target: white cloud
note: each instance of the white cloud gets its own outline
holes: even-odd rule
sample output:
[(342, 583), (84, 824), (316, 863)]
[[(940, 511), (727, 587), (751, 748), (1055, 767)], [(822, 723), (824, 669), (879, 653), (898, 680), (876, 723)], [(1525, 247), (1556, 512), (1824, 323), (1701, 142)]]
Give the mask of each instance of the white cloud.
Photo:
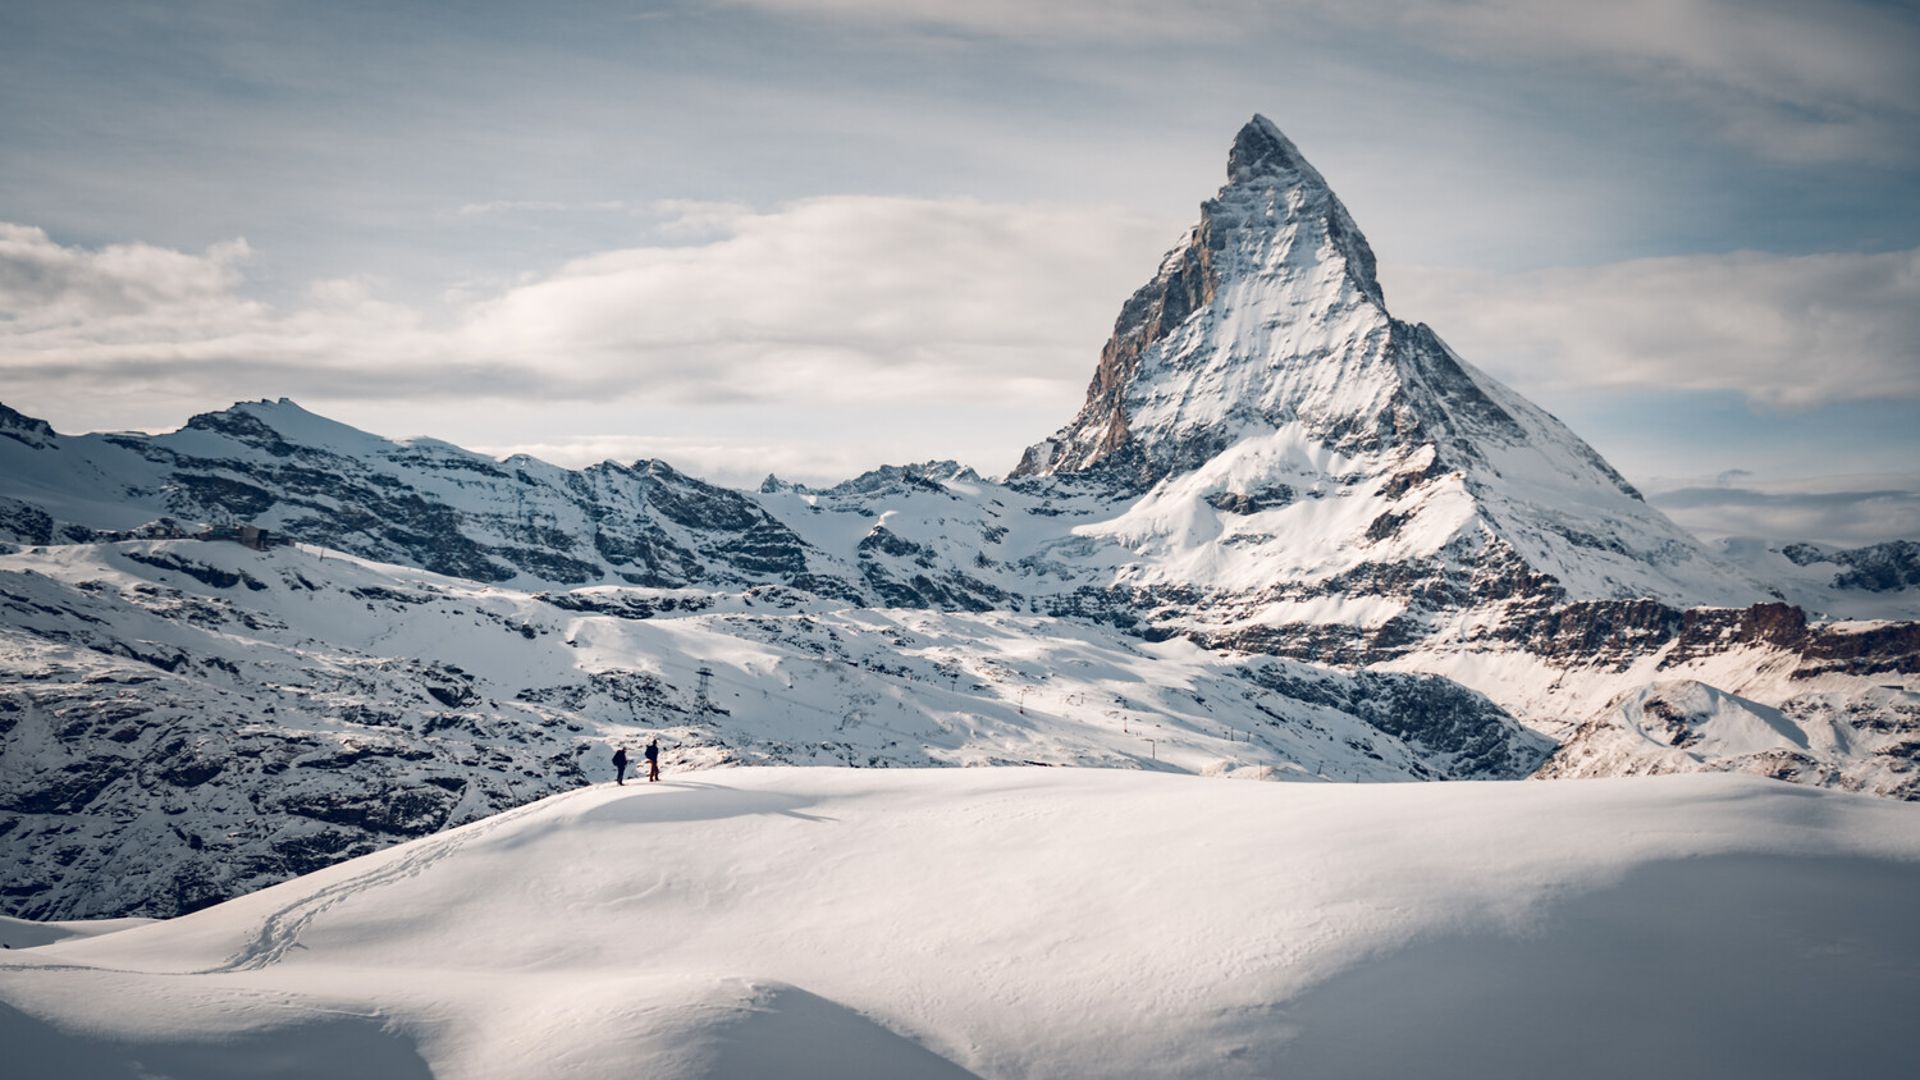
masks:
[[(718, 234), (706, 240), (605, 252), (433, 313), (381, 300), (377, 281), (361, 278), (317, 282), (298, 306), (274, 309), (244, 297), (242, 240), (194, 254), (137, 244), (91, 249), (57, 243), (39, 229), (0, 225), (0, 364), (15, 402), (73, 401), (105, 390), (141, 392), (157, 411), (142, 424), (171, 420), (176, 401), (192, 408), (244, 396), (393, 399), (628, 400), (657, 405), (734, 402), (827, 405), (1076, 400), (1121, 299), (1147, 275), (1168, 236), (1159, 223), (1109, 211), (949, 200), (835, 196), (759, 212), (723, 203), (662, 209)], [(1874, 399), (1920, 399), (1920, 250), (1875, 254), (1688, 256), (1506, 275), (1386, 268), (1395, 312), (1430, 322), (1469, 359), (1532, 393), (1607, 387), (1738, 391), (1760, 405), (1789, 408)]]
[(0, 357), (12, 394), (41, 399), (132, 387), (204, 403), (246, 392), (331, 398), (382, 397), (596, 399), (628, 397), (657, 402), (776, 401), (795, 404), (948, 400), (989, 401), (1084, 380), (1119, 304), (1170, 238), (1162, 224), (1110, 210), (926, 199), (839, 197), (808, 200), (760, 214), (730, 204), (676, 203), (658, 210), (707, 241), (609, 251), (569, 263), (548, 275), (430, 314), (379, 300), (367, 280), (319, 282), (301, 307), (275, 310), (244, 297), (238, 268), (244, 241), (196, 255), (138, 244), (89, 249), (56, 243), (39, 229), (8, 225), (0, 235)]
[(198, 255), (138, 243), (112, 245), (93, 251), (59, 245), (40, 228), (0, 222), (0, 312), (8, 316), (10, 334), (76, 322), (135, 316), (161, 307), (217, 319), (237, 302), (231, 292), (240, 281), (239, 265), (251, 254), (244, 239), (217, 244)]
[(647, 379), (647, 393), (686, 397), (897, 400), (952, 393), (975, 399), (1015, 392), (1031, 380), (1083, 379), (1106, 326), (1166, 235), (1152, 224), (1108, 211), (899, 198), (838, 197), (797, 202), (777, 212), (707, 219), (730, 230), (721, 239), (699, 246), (634, 248), (576, 260), (548, 277), (475, 306), (463, 331), (472, 349), (539, 360), (542, 370), (590, 385), (612, 372)]
[(1888, 253), (1785, 256), (1751, 252), (1636, 260), (1600, 266), (1509, 274), (1388, 268), (1388, 297), (1400, 317), (1430, 322), (1465, 357), (1525, 391), (1585, 388), (1639, 388), (1735, 391), (1768, 408), (1803, 408), (1838, 402), (1920, 398), (1920, 249)]

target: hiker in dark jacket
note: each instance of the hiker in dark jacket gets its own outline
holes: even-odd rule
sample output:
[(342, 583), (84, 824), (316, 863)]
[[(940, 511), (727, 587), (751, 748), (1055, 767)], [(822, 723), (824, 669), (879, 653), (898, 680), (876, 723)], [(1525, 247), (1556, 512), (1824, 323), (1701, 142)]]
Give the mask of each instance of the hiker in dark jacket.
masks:
[(626, 749), (622, 746), (617, 749), (613, 756), (612, 760), (617, 770), (617, 784), (624, 786), (624, 774), (628, 761)]
[(645, 750), (645, 755), (649, 768), (649, 782), (659, 780), (659, 766), (658, 762), (659, 750), (656, 739), (650, 741)]

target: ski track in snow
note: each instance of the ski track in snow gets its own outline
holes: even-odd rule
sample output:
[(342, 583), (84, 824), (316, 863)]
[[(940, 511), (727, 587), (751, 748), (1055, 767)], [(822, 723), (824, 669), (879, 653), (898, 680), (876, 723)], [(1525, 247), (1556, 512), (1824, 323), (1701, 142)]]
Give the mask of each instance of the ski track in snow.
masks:
[(263, 920), (255, 939), (222, 964), (189, 973), (212, 974), (263, 969), (276, 963), (297, 946), (300, 933), (316, 919), (338, 905), (402, 880), (415, 877), (469, 844), (533, 814), (540, 813), (593, 789), (581, 789), (507, 811), (427, 840), (416, 841), (416, 847), (374, 869), (311, 893), (272, 913)]

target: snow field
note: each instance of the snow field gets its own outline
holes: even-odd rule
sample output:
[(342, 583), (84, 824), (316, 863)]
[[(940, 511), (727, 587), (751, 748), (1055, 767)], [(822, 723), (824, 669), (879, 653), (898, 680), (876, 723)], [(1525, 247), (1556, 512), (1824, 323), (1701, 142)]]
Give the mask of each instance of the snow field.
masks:
[[(1786, 1075), (1814, 1060), (1866, 1075), (1898, 1075), (1906, 1017), (1920, 1000), (1920, 939), (1909, 913), (1920, 886), (1920, 812), (1901, 804), (1723, 775), (1532, 784), (1286, 785), (1087, 769), (865, 770), (764, 768), (708, 771), (659, 783), (584, 789), (337, 866), (171, 921), (11, 952), (0, 967), (0, 1003), (17, 1059), (87, 1077), (183, 1068), (191, 1075), (371, 1075), (463, 1077), (841, 1075), (988, 1076), (1531, 1075), (1596, 1076), (1684, 1061), (1684, 1075)], [(1614, 1016), (1665, 1015), (1676, 1022), (1650, 1032), (1614, 1030)]]

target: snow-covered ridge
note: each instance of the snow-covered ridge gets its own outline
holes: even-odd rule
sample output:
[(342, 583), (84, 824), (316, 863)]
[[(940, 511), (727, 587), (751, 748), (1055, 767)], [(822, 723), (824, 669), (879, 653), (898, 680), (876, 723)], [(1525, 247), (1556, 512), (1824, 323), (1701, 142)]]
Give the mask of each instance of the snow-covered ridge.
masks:
[(1808, 543), (1772, 543), (1758, 539), (1733, 537), (1714, 545), (1723, 558), (1745, 568), (1751, 575), (1777, 584), (1784, 598), (1813, 613), (1846, 615), (1857, 618), (1910, 619), (1920, 613), (1920, 541), (1896, 540), (1851, 549)]

